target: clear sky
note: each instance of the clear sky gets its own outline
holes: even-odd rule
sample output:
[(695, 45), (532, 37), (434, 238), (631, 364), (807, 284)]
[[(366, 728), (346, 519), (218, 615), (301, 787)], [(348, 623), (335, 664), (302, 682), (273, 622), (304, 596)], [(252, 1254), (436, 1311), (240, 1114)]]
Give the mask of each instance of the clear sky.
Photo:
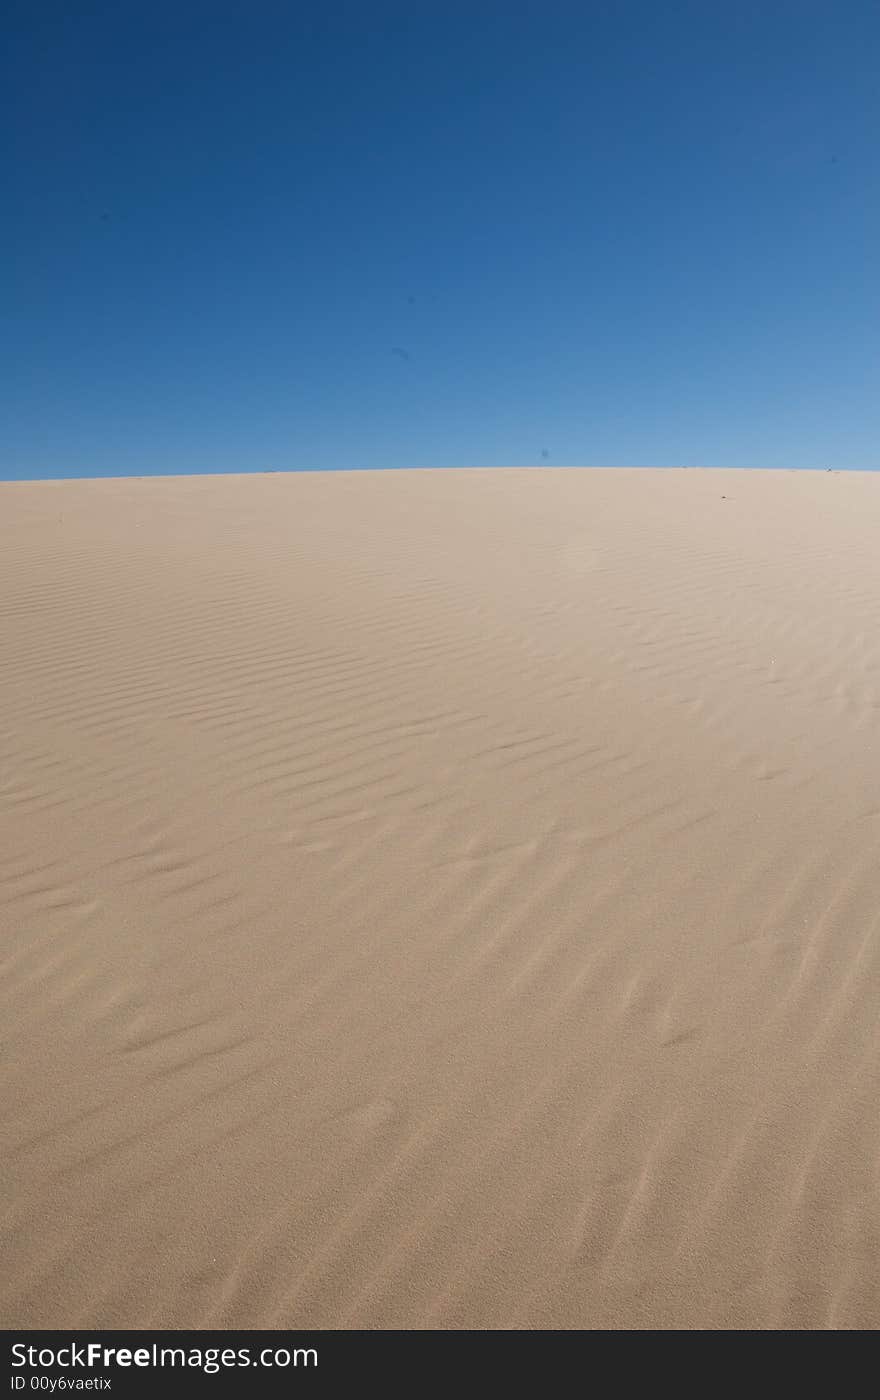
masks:
[(4, 9), (3, 343), (0, 388), (0, 475), (11, 477), (327, 468), (518, 464), (880, 466), (880, 4), (875, 0), (577, 0), (358, 0), (354, 1), (194, 0), (15, 0)]

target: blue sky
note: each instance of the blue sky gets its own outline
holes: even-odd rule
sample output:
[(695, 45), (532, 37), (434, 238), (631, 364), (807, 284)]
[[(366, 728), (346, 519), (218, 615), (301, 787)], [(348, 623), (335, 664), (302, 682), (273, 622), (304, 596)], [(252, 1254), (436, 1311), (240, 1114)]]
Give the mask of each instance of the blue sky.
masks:
[(705, 0), (701, 3), (450, 0), (193, 3), (15, 2), (6, 11), (2, 91), (5, 158), (0, 475), (8, 477), (501, 464), (718, 465), (867, 468), (880, 465), (880, 161), (880, 7), (875, 0)]

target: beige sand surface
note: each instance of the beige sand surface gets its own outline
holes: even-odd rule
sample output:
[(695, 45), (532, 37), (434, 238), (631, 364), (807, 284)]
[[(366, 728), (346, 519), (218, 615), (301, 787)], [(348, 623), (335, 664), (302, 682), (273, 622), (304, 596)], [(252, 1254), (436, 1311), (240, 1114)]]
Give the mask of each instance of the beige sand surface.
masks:
[(622, 1327), (878, 1327), (880, 1307), (880, 474), (528, 469), (33, 483), (0, 485), (0, 1003), (3, 1208), (0, 1321), (13, 1326)]

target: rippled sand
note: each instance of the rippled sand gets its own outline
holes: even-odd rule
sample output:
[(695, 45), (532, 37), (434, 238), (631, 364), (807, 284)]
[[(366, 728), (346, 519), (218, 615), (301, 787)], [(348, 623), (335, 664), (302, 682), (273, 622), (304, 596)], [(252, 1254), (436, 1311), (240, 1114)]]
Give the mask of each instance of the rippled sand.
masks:
[(4, 1185), (0, 1318), (7, 1326), (628, 1327), (878, 1327), (880, 1296), (880, 474), (512, 469), (7, 484), (0, 486), (0, 1100)]

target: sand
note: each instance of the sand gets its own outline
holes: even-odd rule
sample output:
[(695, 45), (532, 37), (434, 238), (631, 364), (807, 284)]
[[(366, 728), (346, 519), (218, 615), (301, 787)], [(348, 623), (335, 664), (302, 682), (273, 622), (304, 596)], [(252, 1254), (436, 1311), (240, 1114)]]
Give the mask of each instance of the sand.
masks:
[(0, 992), (3, 1203), (0, 1322), (15, 1327), (619, 1328), (848, 1328), (880, 1326), (880, 476), (830, 473), (515, 469), (14, 483), (0, 485)]

